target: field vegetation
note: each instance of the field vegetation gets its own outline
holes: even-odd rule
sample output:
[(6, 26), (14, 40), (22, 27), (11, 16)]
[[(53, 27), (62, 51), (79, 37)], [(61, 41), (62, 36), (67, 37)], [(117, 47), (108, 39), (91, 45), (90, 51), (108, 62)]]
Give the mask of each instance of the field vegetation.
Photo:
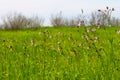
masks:
[(99, 28), (93, 27), (69, 28), (62, 27), (60, 27), (62, 28), (43, 28), (35, 29), (19, 30), (15, 31), (11, 30), (1, 30), (0, 33), (0, 80), (119, 80), (120, 78), (119, 73), (120, 75), (120, 48), (119, 50), (120, 44), (120, 34), (119, 27), (108, 27), (97, 29)]
[(29, 18), (21, 14), (15, 14), (8, 16), (7, 17), (3, 19), (3, 23), (0, 27), (1, 28), (0, 33), (0, 80), (120, 80), (120, 48), (119, 50), (120, 44), (120, 19), (111, 16), (111, 13), (116, 9), (107, 7), (106, 8), (105, 10), (99, 10), (96, 12), (91, 13), (91, 15), (88, 19), (85, 14), (84, 16), (84, 12), (81, 8), (82, 13), (78, 16), (74, 18), (65, 18), (62, 14), (62, 12), (52, 16), (50, 20), (52, 27), (42, 27), (44, 22), (44, 19), (39, 17), (31, 17)]

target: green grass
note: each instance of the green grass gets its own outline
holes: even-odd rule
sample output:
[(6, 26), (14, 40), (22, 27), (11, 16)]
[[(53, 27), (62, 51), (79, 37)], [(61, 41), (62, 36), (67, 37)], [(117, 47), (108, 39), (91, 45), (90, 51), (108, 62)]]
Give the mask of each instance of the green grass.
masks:
[(115, 33), (117, 32), (115, 31), (120, 29), (119, 27), (102, 29), (97, 29), (93, 27), (89, 27), (87, 28), (41, 28), (37, 30), (23, 30), (13, 31), (9, 30), (7, 31), (1, 30), (0, 33), (0, 80), (120, 80), (120, 75), (119, 77), (120, 71), (120, 34)]

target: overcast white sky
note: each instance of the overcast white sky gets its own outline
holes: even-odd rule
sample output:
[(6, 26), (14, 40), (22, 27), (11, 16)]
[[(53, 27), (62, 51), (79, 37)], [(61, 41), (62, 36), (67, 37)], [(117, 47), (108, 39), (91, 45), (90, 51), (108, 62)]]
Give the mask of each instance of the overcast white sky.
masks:
[(113, 14), (113, 15), (118, 16), (120, 16), (120, 0), (0, 0), (0, 17), (3, 16), (4, 16), (9, 13), (20, 12), (24, 14), (29, 16), (34, 15), (36, 15), (43, 16), (45, 19), (50, 17), (52, 15), (50, 14), (55, 14), (61, 11), (63, 12), (63, 15), (68, 16), (75, 16), (81, 13), (81, 9), (84, 9), (84, 11), (87, 15), (88, 14), (93, 11), (100, 9), (104, 9), (107, 6), (114, 7), (116, 11)]

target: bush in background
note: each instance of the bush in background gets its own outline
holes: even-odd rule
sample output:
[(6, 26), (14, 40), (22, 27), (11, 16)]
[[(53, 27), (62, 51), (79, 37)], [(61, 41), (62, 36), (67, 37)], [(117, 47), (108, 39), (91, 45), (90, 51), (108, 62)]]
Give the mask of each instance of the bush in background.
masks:
[[(97, 26), (97, 24), (100, 20), (101, 27), (109, 26), (108, 25), (106, 20), (106, 16), (104, 14), (96, 12), (92, 12), (89, 19), (89, 25), (92, 26)], [(111, 17), (110, 20), (110, 26), (120, 26), (120, 19), (113, 17)]]
[(110, 22), (112, 27), (113, 25), (115, 27), (116, 26), (120, 26), (120, 19), (113, 17), (112, 17)]
[(63, 16), (62, 17), (62, 12), (59, 13), (55, 15), (52, 15), (50, 21), (52, 26), (55, 27), (61, 27), (65, 26), (65, 21), (63, 20), (65, 20)]
[(85, 23), (84, 23), (86, 20), (84, 15), (82, 14), (79, 15), (79, 16), (72, 18), (67, 18), (63, 17), (62, 12), (59, 13), (55, 15), (52, 15), (50, 21), (52, 26), (55, 27), (77, 27), (80, 22), (84, 22), (80, 25), (82, 26), (85, 26)]
[(101, 26), (106, 26), (106, 18), (103, 14), (96, 12), (92, 12), (90, 16), (89, 22), (90, 26), (96, 26), (98, 22), (99, 20), (101, 24)]
[(44, 23), (44, 19), (42, 18), (38, 18), (40, 17), (36, 16), (29, 19), (29, 21), (30, 24), (29, 24), (28, 28), (37, 28), (42, 27)]
[(37, 17), (32, 18), (28, 18), (25, 16), (21, 14), (16, 13), (11, 15), (10, 15), (3, 19), (3, 23), (2, 27), (5, 29), (11, 29), (13, 30), (22, 29), (34, 27), (33, 28), (41, 27), (42, 26), (44, 21), (42, 21), (44, 20)]

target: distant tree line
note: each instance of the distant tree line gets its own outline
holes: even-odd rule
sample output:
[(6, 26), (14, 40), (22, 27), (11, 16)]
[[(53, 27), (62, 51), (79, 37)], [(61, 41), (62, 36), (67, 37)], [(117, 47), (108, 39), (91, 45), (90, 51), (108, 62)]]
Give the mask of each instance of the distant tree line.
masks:
[(75, 18), (73, 19), (67, 19), (63, 17), (61, 13), (57, 13), (59, 14), (53, 16), (51, 20), (51, 22), (52, 26), (57, 27), (65, 26), (70, 27), (74, 27), (89, 26), (96, 26), (100, 25), (101, 27), (110, 26), (115, 27), (116, 26), (120, 26), (120, 19), (115, 17), (112, 17), (111, 15), (114, 10), (114, 8), (105, 7), (107, 8), (105, 10), (101, 10), (99, 9), (98, 11), (92, 12), (90, 16), (89, 17), (88, 19), (83, 13), (83, 10), (81, 10), (82, 14), (81, 14)]
[[(111, 17), (111, 14), (113, 10), (114, 12), (114, 8), (110, 9), (107, 6), (105, 11), (99, 10), (91, 13), (91, 16), (90, 14), (89, 18), (84, 15), (83, 12), (84, 14), (83, 10), (81, 10), (82, 14), (79, 14), (81, 15), (74, 17), (76, 18), (65, 18), (62, 14), (62, 12), (59, 13), (55, 15), (52, 15), (50, 19), (51, 25), (54, 27), (74, 27), (89, 26), (96, 26), (100, 25), (101, 27), (110, 26), (114, 27), (116, 26), (120, 26), (120, 19), (115, 17)], [(19, 13), (16, 13), (5, 17), (2, 21), (3, 23), (0, 28), (5, 29), (10, 29), (15, 30), (30, 28), (36, 28), (43, 27), (44, 21), (44, 19), (37, 16), (29, 18)]]
[(10, 29), (13, 30), (17, 30), (29, 28), (37, 28), (43, 26), (44, 20), (43, 18), (40, 18), (37, 16), (29, 18), (19, 13), (14, 13), (14, 14), (7, 16), (2, 20), (3, 22), (3, 24), (1, 26), (2, 29), (6, 29), (6, 30)]

